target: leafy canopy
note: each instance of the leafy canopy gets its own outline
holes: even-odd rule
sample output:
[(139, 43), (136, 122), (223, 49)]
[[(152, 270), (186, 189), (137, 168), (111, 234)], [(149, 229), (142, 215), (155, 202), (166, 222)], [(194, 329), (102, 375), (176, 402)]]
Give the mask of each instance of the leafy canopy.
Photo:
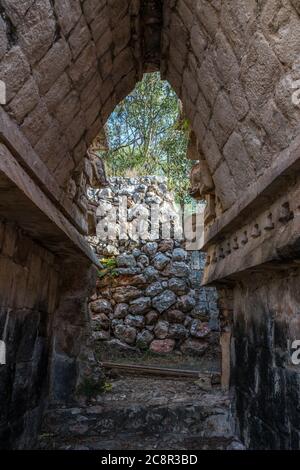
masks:
[(169, 189), (173, 190), (179, 202), (184, 202), (187, 198), (189, 183), (189, 175), (191, 163), (186, 157), (189, 134), (189, 125), (186, 119), (182, 118), (181, 104), (176, 95), (166, 81), (161, 81), (159, 73), (145, 74), (143, 80), (138, 83), (134, 91), (116, 107), (107, 124), (107, 133), (109, 150), (101, 154), (106, 163), (108, 176), (135, 176), (158, 175), (167, 177)]

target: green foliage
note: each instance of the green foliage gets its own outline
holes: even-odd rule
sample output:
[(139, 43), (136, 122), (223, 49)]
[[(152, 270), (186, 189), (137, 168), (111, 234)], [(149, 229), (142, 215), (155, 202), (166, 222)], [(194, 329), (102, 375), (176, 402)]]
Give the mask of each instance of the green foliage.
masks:
[(189, 174), (191, 167), (191, 163), (186, 157), (190, 128), (188, 120), (182, 117), (181, 105), (176, 95), (167, 82), (161, 81), (159, 73), (145, 74), (142, 81), (138, 83), (134, 91), (116, 107), (107, 124), (107, 132), (109, 144), (109, 151), (101, 154), (106, 163), (108, 176), (144, 176), (154, 174), (167, 177), (169, 188), (175, 192), (178, 202), (184, 202), (187, 197), (187, 190), (189, 186)]
[(78, 393), (79, 395), (84, 396), (88, 399), (91, 399), (102, 393), (106, 393), (111, 391), (112, 389), (112, 385), (104, 380), (104, 379), (99, 381), (89, 378), (85, 378), (78, 388)]
[(101, 279), (108, 276), (111, 278), (114, 278), (118, 276), (117, 265), (117, 261), (116, 259), (112, 257), (113, 258), (104, 258), (100, 260), (100, 264), (101, 263), (103, 267), (102, 269), (98, 271), (98, 277)]

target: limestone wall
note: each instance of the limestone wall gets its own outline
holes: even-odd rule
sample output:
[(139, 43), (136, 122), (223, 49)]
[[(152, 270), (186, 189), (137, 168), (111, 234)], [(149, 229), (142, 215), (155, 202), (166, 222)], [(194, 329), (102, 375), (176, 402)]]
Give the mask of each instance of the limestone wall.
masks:
[(299, 297), (299, 269), (291, 270), (289, 274), (282, 272), (276, 275), (252, 275), (251, 279), (244, 279), (240, 285), (240, 289), (234, 289), (234, 324), (232, 345), (233, 351), (233, 369), (232, 382), (235, 387), (236, 408), (239, 428), (242, 437), (248, 447), (258, 449), (300, 449), (300, 413), (299, 409), (300, 391), (300, 382), (299, 365), (292, 364), (292, 355), (296, 350), (291, 348), (293, 341), (300, 338)]
[(6, 338), (6, 364), (0, 365), (0, 448), (7, 448), (13, 445), (16, 448), (30, 447), (34, 441), (44, 404), (48, 391), (47, 383), (49, 358), (51, 347), (50, 341), (52, 317), (57, 305), (58, 296), (59, 274), (56, 265), (56, 261), (53, 255), (31, 240), (19, 229), (13, 224), (0, 220), (0, 337), (2, 341), (5, 323), (7, 323)]
[[(116, 265), (112, 272), (98, 280), (97, 291), (91, 299), (90, 308), (93, 321), (94, 337), (97, 342), (106, 341), (108, 346), (114, 346), (126, 350), (149, 350), (155, 353), (168, 353), (177, 350), (185, 354), (200, 356), (206, 353), (218, 355), (218, 314), (216, 293), (214, 289), (200, 287), (206, 256), (197, 251), (186, 251), (185, 241), (174, 238), (163, 239), (161, 233), (151, 240), (151, 230), (149, 236), (143, 240), (134, 238), (134, 232), (126, 238), (122, 232), (117, 240), (108, 238), (106, 243), (95, 237), (90, 240), (101, 261), (111, 256)], [(98, 233), (109, 223), (103, 215), (105, 209), (109, 215), (118, 207), (120, 199), (126, 195), (128, 211), (128, 229), (143, 213), (143, 223), (149, 230), (152, 207), (157, 207), (163, 220), (167, 215), (172, 217), (176, 226), (176, 210), (173, 195), (167, 191), (166, 180), (156, 177), (139, 178), (111, 178), (110, 187), (99, 191), (97, 197), (100, 204), (98, 211), (99, 216)], [(121, 222), (118, 218), (118, 230), (121, 226)]]
[[(198, 149), (194, 156), (204, 161), (213, 180), (218, 214), (232, 206), (244, 192), (272, 163), (299, 133), (299, 107), (293, 104), (292, 98), (299, 75), (299, 43), (300, 31), (299, 6), (296, 0), (258, 2), (253, 0), (226, 0), (214, 1), (174, 0), (170, 1), (86, 0), (39, 0), (26, 5), (18, 0), (2, 0), (0, 12), (0, 79), (7, 84), (7, 103), (2, 112), (8, 124), (2, 131), (22, 160), (26, 160), (25, 147), (49, 175), (47, 186), (54, 182), (65, 191), (61, 200), (70, 198), (74, 204), (73, 213), (81, 210), (81, 198), (74, 194), (74, 182), (79, 187), (87, 148), (99, 132), (115, 107), (134, 87), (145, 71), (159, 71), (171, 83), (181, 100), (196, 137)], [(29, 167), (41, 181), (43, 171)], [(25, 146), (15, 146), (16, 136), (26, 142)], [(9, 128), (15, 130), (13, 139)]]

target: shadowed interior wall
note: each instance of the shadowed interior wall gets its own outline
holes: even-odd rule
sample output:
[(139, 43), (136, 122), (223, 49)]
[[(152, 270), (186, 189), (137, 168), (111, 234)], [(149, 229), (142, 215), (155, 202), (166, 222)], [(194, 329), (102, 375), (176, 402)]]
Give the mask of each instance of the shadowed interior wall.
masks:
[(283, 271), (274, 276), (251, 275), (251, 280), (241, 281), (234, 291), (234, 330), (232, 346), (233, 350), (233, 375), (232, 379), (235, 386), (236, 406), (239, 426), (241, 434), (247, 446), (257, 449), (300, 449), (300, 413), (299, 409), (300, 387), (299, 366), (292, 364), (291, 356), (294, 351), (292, 347), (293, 341), (300, 338), (299, 295), (299, 269), (293, 268), (287, 276)]
[(38, 428), (42, 410), (47, 396), (47, 383), (52, 318), (57, 304), (59, 281), (59, 274), (54, 256), (29, 238), (16, 226), (6, 221), (0, 220), (0, 329), (2, 334), (7, 319), (7, 331), (5, 340), (7, 348), (6, 365), (0, 365), (0, 448), (6, 448), (12, 445), (22, 448), (31, 444), (34, 440)]

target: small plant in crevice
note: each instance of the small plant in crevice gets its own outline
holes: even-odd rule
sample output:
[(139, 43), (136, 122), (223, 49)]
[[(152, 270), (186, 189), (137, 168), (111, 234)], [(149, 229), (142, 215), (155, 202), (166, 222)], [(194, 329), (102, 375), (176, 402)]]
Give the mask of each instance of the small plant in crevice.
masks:
[(98, 271), (98, 275), (99, 279), (103, 279), (107, 277), (113, 279), (119, 275), (117, 268), (117, 262), (116, 258), (112, 257), (113, 258), (104, 258), (100, 260), (102, 267), (103, 268)]
[(81, 383), (78, 388), (78, 395), (86, 397), (87, 399), (91, 399), (96, 397), (97, 395), (110, 392), (112, 389), (112, 384), (111, 384), (104, 379), (99, 381), (91, 378), (85, 378)]

